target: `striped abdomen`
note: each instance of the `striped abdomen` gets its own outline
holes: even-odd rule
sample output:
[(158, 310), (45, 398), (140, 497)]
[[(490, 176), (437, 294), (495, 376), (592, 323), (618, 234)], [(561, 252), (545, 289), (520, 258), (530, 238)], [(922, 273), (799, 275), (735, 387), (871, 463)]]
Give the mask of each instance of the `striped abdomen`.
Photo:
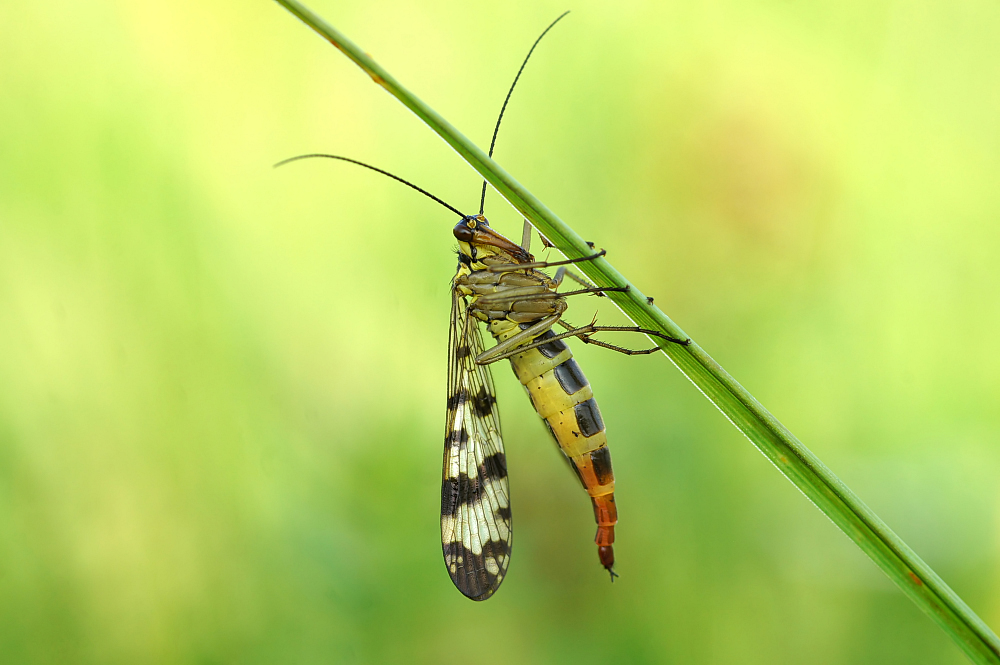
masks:
[[(598, 528), (595, 540), (602, 565), (610, 571), (614, 563), (613, 544), (617, 513), (614, 497), (614, 476), (602, 418), (588, 381), (563, 340), (557, 340), (511, 357), (512, 369), (526, 389), (535, 409), (544, 420), (561, 450), (567, 457), (591, 498)], [(494, 321), (489, 324), (491, 332), (500, 343), (532, 324), (515, 325), (507, 321)], [(550, 329), (537, 339), (555, 336)]]

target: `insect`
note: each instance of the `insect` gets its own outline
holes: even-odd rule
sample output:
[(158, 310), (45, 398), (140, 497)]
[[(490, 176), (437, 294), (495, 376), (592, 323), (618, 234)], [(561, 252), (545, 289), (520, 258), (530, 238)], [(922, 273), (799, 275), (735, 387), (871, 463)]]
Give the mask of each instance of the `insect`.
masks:
[[(532, 404), (591, 499), (597, 526), (595, 541), (602, 566), (615, 578), (613, 546), (617, 521), (614, 475), (603, 420), (588, 381), (564, 340), (571, 337), (629, 355), (651, 354), (660, 348), (631, 350), (591, 338), (595, 333), (609, 331), (638, 332), (683, 345), (691, 342), (634, 326), (599, 326), (594, 322), (577, 328), (563, 319), (570, 296), (628, 290), (598, 287), (567, 269), (570, 264), (591, 261), (606, 254), (603, 250), (581, 258), (552, 262), (536, 261), (529, 251), (531, 225), (525, 220), (520, 245), (493, 230), (483, 212), (487, 184), (483, 183), (479, 214), (467, 215), (431, 193), (391, 173), (359, 161), (335, 155), (311, 154), (286, 159), (277, 165), (304, 158), (323, 157), (354, 163), (399, 181), (441, 204), (461, 218), (452, 233), (458, 242), (458, 268), (451, 285), (446, 425), (441, 494), (441, 540), (446, 568), (457, 589), (477, 602), (491, 597), (503, 581), (510, 563), (512, 532), (507, 465), (490, 365), (507, 358)], [(492, 157), (503, 113), (520, 76), (537, 44), (565, 13), (543, 31), (529, 51), (507, 95), (496, 124), (489, 153)], [(558, 292), (566, 276), (580, 283), (583, 288)], [(486, 350), (480, 327), (484, 325), (497, 344)], [(547, 268), (558, 268), (553, 277), (541, 271)], [(566, 330), (558, 334), (552, 329), (557, 325)]]

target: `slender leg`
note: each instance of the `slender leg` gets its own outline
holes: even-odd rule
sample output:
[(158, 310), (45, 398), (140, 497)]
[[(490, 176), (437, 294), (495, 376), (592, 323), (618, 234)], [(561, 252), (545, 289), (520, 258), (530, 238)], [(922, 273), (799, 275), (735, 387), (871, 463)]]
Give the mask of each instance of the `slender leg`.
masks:
[[(590, 326), (594, 332), (614, 331), (623, 332), (630, 332), (641, 333), (654, 336), (679, 345), (686, 346), (691, 344), (691, 338), (683, 339), (675, 338), (664, 334), (654, 330), (646, 329), (636, 326)], [(595, 343), (595, 340), (590, 341)]]
[(532, 228), (531, 224), (525, 218), (523, 225), (521, 247), (527, 254), (530, 250), (531, 234)]
[[(480, 355), (476, 360), (477, 364), (489, 364), (558, 340), (580, 335), (582, 328), (542, 339), (511, 349), (508, 347), (500, 354), (493, 354), (501, 345), (497, 345), (485, 353)], [(531, 337), (524, 334), (535, 328), (535, 325), (503, 343), (505, 345), (519, 337)], [(555, 320), (548, 327), (555, 323)]]
[(539, 269), (584, 262), (593, 260), (606, 255), (606, 250), (602, 250), (590, 256), (554, 262), (539, 262), (515, 264), (504, 264), (489, 266), (486, 270), (492, 273), (512, 272), (516, 271), (532, 269)]
[(602, 295), (607, 292), (627, 292), (631, 289), (627, 287), (595, 287), (576, 290), (575, 291), (563, 292), (556, 294), (560, 297), (565, 297), (573, 295), (592, 293), (597, 293), (598, 295)]
[(553, 286), (557, 287), (561, 285), (564, 280), (567, 276), (574, 281), (583, 286), (593, 289), (598, 295), (603, 297), (603, 294), (598, 292), (598, 288), (595, 284), (571, 271), (568, 270), (566, 266), (560, 266), (557, 270), (552, 279)]
[(540, 290), (545, 287), (539, 286), (528, 286), (524, 287), (518, 287), (508, 288), (502, 291), (484, 294), (479, 296), (476, 301), (477, 305), (486, 303), (493, 304), (500, 302), (526, 300), (524, 301), (554, 299), (558, 298), (562, 295), (550, 290)]
[[(495, 346), (476, 357), (475, 362), (481, 365), (489, 364), (518, 353), (528, 348), (534, 348), (552, 340), (554, 338), (548, 338), (539, 344), (534, 343), (521, 347), (517, 346), (527, 339), (532, 339), (544, 333), (552, 327), (559, 318), (560, 314), (554, 314), (541, 320), (537, 323)], [(509, 349), (517, 347), (514, 351), (509, 351)]]
[(477, 303), (494, 305), (506, 302), (522, 301), (551, 300), (576, 295), (594, 293), (600, 295), (607, 292), (626, 292), (631, 290), (627, 287), (595, 287), (566, 292), (545, 291), (541, 292), (532, 292), (538, 287), (520, 287), (524, 290), (516, 288), (494, 293), (485, 294), (478, 297)]
[[(691, 344), (691, 339), (680, 340), (664, 335), (660, 332), (642, 328), (635, 326), (598, 326), (593, 323), (588, 326), (579, 327), (579, 329), (588, 328), (598, 332), (603, 331), (635, 332), (649, 334), (666, 339), (666, 340), (687, 346)], [(561, 317), (557, 324), (568, 330), (575, 330), (578, 328)]]
[(597, 286), (585, 278), (580, 276), (576, 274), (572, 271), (566, 270), (565, 274), (573, 280), (585, 287), (594, 287)]
[[(664, 335), (659, 332), (632, 326), (597, 326), (592, 323), (589, 327), (594, 329), (595, 332), (606, 331), (636, 332), (649, 334), (666, 339), (668, 341), (686, 346), (691, 344), (691, 340), (687, 339), (682, 341), (676, 338), (669, 337)], [(593, 339), (588, 335), (579, 337), (584, 343), (593, 344), (630, 355), (640, 355), (652, 353), (660, 349), (660, 347), (656, 347), (648, 350), (630, 350)], [(557, 322), (558, 325), (568, 330), (574, 330), (574, 326), (561, 318)]]
[(631, 356), (632, 355), (645, 355), (654, 353), (661, 350), (660, 346), (646, 349), (635, 350), (617, 346), (598, 340), (593, 339), (587, 336), (581, 336), (580, 338), (583, 343), (588, 344), (592, 344), (615, 351)]
[[(477, 364), (488, 364), (552, 342), (570, 337), (579, 337), (584, 343), (593, 344), (629, 355), (641, 355), (650, 354), (660, 350), (660, 347), (642, 350), (635, 350), (627, 349), (589, 338), (593, 333), (609, 331), (645, 333), (685, 347), (691, 343), (690, 339), (683, 340), (665, 335), (657, 331), (637, 327), (617, 326), (598, 326), (591, 324), (577, 328), (573, 328), (564, 333), (559, 334), (516, 347), (514, 342), (535, 336), (527, 334), (542, 324), (547, 324), (546, 328), (541, 330), (538, 334), (544, 333), (545, 329), (551, 328), (553, 324), (558, 323), (564, 327), (569, 325), (558, 319), (549, 323), (550, 317), (496, 346), (476, 359)], [(505, 346), (503, 350), (499, 350), (501, 346)]]

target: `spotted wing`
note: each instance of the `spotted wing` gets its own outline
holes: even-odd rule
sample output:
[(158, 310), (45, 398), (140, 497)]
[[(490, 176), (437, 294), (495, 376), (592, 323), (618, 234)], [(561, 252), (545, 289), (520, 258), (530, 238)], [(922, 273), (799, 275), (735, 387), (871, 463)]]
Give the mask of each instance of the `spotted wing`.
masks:
[(476, 601), (488, 599), (500, 585), (507, 571), (511, 549), (511, 517), (506, 463), (492, 377), (488, 366), (477, 365), (474, 360), (483, 350), (483, 342), (477, 319), (468, 315), (465, 298), (456, 292), (453, 296), (449, 338), (448, 401), (442, 485), (441, 532), (445, 563), (453, 582), (464, 595)]

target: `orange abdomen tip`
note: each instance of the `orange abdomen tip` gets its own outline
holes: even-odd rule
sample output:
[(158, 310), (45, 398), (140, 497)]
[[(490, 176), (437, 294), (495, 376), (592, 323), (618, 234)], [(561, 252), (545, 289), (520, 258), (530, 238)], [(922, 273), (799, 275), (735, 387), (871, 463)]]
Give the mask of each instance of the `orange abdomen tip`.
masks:
[(604, 567), (613, 573), (614, 557), (613, 546), (609, 545), (598, 546), (598, 552), (601, 563)]

